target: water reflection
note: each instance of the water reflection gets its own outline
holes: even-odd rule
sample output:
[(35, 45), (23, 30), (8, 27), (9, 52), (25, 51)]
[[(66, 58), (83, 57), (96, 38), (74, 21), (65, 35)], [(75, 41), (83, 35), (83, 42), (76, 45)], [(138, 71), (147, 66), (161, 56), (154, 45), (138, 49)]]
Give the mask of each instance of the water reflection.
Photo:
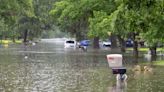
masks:
[(108, 92), (127, 92), (127, 81), (123, 81), (117, 80), (116, 83), (117, 84), (115, 84), (111, 87), (109, 87)]

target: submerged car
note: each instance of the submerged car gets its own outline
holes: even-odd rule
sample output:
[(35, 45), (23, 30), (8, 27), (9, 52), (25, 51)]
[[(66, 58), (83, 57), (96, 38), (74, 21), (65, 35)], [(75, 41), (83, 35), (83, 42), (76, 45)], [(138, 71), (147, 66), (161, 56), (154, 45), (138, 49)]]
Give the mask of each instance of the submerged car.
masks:
[(131, 39), (127, 39), (129, 40), (126, 40), (126, 47), (133, 47), (133, 41)]
[(66, 40), (64, 44), (64, 48), (76, 48), (76, 41), (74, 40)]
[(111, 41), (103, 41), (102, 43), (104, 47), (110, 47), (111, 45)]
[(79, 45), (82, 46), (89, 46), (89, 42), (91, 41), (88, 40), (84, 40), (80, 41)]

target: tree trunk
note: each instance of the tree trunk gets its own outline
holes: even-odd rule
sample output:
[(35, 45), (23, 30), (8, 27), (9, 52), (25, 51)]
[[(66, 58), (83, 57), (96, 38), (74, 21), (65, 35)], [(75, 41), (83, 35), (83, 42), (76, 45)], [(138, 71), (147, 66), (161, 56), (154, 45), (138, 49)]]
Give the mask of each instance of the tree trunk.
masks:
[(137, 63), (138, 55), (138, 42), (136, 41), (134, 41), (133, 48), (134, 51), (133, 54), (135, 58), (135, 59)]
[(156, 56), (156, 49), (158, 48), (154, 47), (152, 47), (150, 48), (151, 54), (152, 56)]
[(151, 61), (152, 61), (156, 60), (157, 54), (156, 49), (158, 48), (155, 46), (151, 47), (150, 46), (151, 57)]
[(117, 36), (119, 41), (121, 52), (123, 52), (124, 54), (126, 45), (125, 43), (125, 40), (119, 36)]
[(13, 35), (12, 40), (15, 44), (15, 36), (14, 37)]
[(28, 30), (25, 30), (24, 33), (24, 41), (22, 42), (26, 43), (27, 42)]
[(93, 40), (93, 48), (97, 48), (96, 49), (100, 48), (99, 45), (99, 37), (95, 37)]
[(111, 48), (117, 48), (117, 36), (113, 34), (112, 33), (110, 38), (111, 42)]
[(136, 33), (132, 33), (133, 46), (133, 50), (134, 62), (137, 63), (138, 63), (138, 43), (136, 39), (136, 35), (138, 35)]
[(76, 39), (77, 41), (84, 40), (85, 39), (81, 32), (76, 31), (76, 35), (75, 33)]

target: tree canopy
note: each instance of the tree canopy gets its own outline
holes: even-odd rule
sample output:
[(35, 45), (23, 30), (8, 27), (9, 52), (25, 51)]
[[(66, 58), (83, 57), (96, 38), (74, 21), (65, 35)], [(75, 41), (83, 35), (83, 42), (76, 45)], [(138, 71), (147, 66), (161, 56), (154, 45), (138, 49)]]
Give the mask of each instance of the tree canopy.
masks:
[[(53, 25), (51, 19), (51, 18), (49, 15), (49, 10), (51, 9), (52, 5), (56, 0), (0, 0), (0, 15), (1, 25), (7, 25), (2, 27), (8, 27), (7, 28), (5, 28), (9, 30), (5, 32), (9, 33), (7, 34), (7, 38), (11, 38), (14, 39), (18, 37), (25, 38), (28, 36), (27, 38), (30, 39), (41, 36), (41, 33), (46, 30), (50, 29), (50, 25), (51, 27)], [(1, 31), (3, 31), (4, 28), (1, 28), (0, 32)], [(4, 34), (4, 32), (3, 32), (3, 36)], [(25, 34), (26, 33), (28, 34)]]
[(164, 35), (162, 34), (164, 28), (163, 24), (164, 20), (164, 0), (22, 0), (1, 0), (0, 7), (0, 19), (1, 31), (11, 32), (11, 37), (24, 35), (22, 34), (28, 30), (28, 34), (32, 37), (36, 37), (40, 35), (42, 31), (51, 30), (54, 24), (58, 26), (61, 31), (67, 32), (75, 36), (79, 39), (83, 39), (87, 37), (87, 36), (92, 38), (96, 37), (105, 38), (111, 33), (117, 35), (123, 39), (129, 38), (129, 35), (136, 34), (132, 37), (134, 41), (138, 40), (138, 37), (148, 42), (152, 46), (159, 41), (163, 41)]
[(88, 21), (90, 17), (94, 17), (93, 15), (94, 11), (103, 11), (109, 13), (113, 10), (114, 6), (113, 0), (95, 0), (66, 0), (62, 0), (54, 4), (54, 8), (51, 10), (50, 14), (53, 15), (53, 16), (56, 21), (56, 22), (60, 27), (62, 29), (73, 34), (77, 34), (77, 36), (82, 32), (86, 34), (87, 34), (88, 27), (89, 25)]
[[(131, 38), (134, 42), (134, 48), (137, 53), (138, 43), (138, 39), (143, 39), (148, 43), (150, 47), (160, 41), (163, 41), (164, 36), (162, 33), (164, 29), (163, 23), (164, 21), (164, 1), (162, 0), (59, 0), (59, 1), (55, 3), (53, 8), (50, 13), (53, 17), (60, 28), (67, 31), (67, 32), (71, 32), (72, 34), (76, 34), (76, 33), (80, 34), (81, 32), (87, 33), (89, 37), (100, 37), (102, 38), (107, 37), (108, 33), (111, 33), (116, 35), (122, 38), (123, 39)], [(82, 29), (82, 28), (84, 28), (85, 26), (86, 30)], [(90, 31), (85, 32), (88, 30)]]

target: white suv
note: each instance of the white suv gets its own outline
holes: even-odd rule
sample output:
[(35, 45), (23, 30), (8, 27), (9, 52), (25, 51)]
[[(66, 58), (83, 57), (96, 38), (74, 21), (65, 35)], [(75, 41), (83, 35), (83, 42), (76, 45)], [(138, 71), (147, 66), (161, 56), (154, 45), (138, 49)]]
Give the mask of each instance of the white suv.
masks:
[(108, 47), (112, 46), (111, 45), (111, 42), (109, 41), (103, 41), (102, 45), (103, 43), (103, 46)]
[(74, 40), (66, 40), (64, 44), (64, 48), (76, 48), (76, 41)]

